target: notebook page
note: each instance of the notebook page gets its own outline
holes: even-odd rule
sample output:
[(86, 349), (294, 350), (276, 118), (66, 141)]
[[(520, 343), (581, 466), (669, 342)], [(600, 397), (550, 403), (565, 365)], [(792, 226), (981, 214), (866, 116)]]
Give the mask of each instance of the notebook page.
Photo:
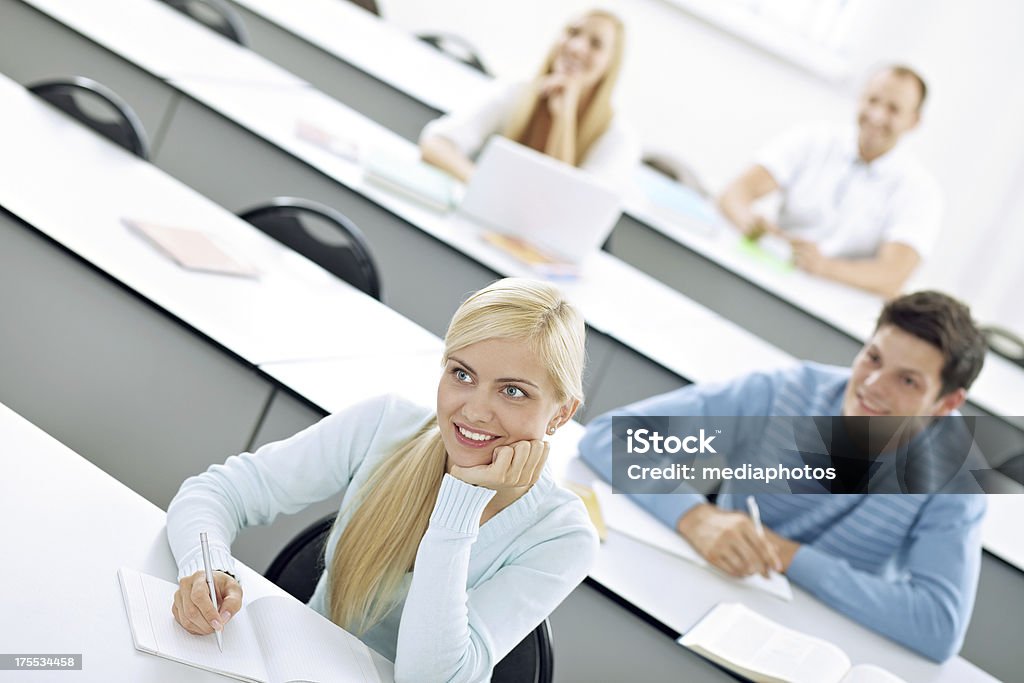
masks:
[(844, 652), (830, 643), (784, 627), (737, 603), (722, 603), (715, 607), (700, 623), (678, 640), (684, 646), (709, 652), (720, 659), (749, 671), (762, 674), (768, 678), (795, 683), (839, 683), (850, 668), (850, 661)]
[(244, 680), (267, 681), (268, 675), (253, 630), (247, 605), (226, 625), (223, 633), (223, 652), (219, 651), (214, 635), (198, 636), (190, 634), (175, 621), (171, 611), (176, 584), (123, 567), (119, 572), (136, 648), (162, 657)]
[[(592, 485), (607, 526), (625, 535), (700, 566), (716, 571), (686, 540), (644, 510), (624, 494), (614, 494), (611, 487), (606, 482), (595, 480)], [(757, 574), (733, 580), (741, 585), (768, 593), (786, 601), (791, 601), (793, 597), (788, 579), (783, 575), (773, 571), (767, 578)]]
[(372, 683), (381, 683), (367, 646), (359, 640), (305, 605), (290, 597), (265, 597), (253, 603), (249, 608), (254, 630), (266, 659), (270, 683), (285, 683), (291, 681), (308, 681), (326, 683), (337, 681)]

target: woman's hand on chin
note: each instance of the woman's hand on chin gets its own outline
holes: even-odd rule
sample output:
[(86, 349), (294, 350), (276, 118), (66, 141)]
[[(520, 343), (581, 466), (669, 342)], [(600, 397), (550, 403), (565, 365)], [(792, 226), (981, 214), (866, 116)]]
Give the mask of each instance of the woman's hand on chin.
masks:
[(467, 483), (496, 490), (531, 487), (536, 483), (540, 476), (547, 459), (550, 447), (548, 442), (539, 440), (523, 440), (510, 445), (496, 447), (493, 460), (490, 464), (468, 467), (452, 466), (450, 471), (451, 475)]

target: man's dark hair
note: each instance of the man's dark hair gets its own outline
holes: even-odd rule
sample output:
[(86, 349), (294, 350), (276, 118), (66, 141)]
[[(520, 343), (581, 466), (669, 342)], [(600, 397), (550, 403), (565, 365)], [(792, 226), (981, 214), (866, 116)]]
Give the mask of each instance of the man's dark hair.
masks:
[(943, 354), (944, 362), (941, 374), (942, 385), (940, 396), (960, 388), (968, 389), (981, 371), (987, 350), (985, 338), (972, 319), (969, 308), (964, 304), (949, 296), (937, 291), (921, 291), (896, 298), (886, 304), (877, 321), (876, 330), (887, 325), (892, 325), (938, 348)]
[(915, 70), (905, 65), (899, 64), (892, 64), (882, 69), (882, 71), (890, 73), (898, 77), (912, 79), (918, 87), (920, 97), (916, 109), (919, 113), (922, 109), (927, 95), (928, 89), (923, 77)]

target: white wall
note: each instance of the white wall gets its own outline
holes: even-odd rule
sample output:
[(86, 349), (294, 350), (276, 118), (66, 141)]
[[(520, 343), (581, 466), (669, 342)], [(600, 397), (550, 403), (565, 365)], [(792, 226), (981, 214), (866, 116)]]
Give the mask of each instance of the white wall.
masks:
[[(830, 83), (697, 19), (665, 0), (608, 0), (599, 4), (622, 16), (628, 28), (628, 50), (619, 93), (620, 109), (639, 131), (646, 146), (670, 150), (690, 162), (713, 190), (745, 166), (762, 143), (795, 123), (811, 120), (852, 121), (855, 95), (864, 73), (875, 65), (898, 60), (919, 68), (931, 90), (923, 124), (905, 143), (933, 171), (945, 192), (947, 205), (942, 242), (915, 280), (919, 284), (939, 287), (969, 301), (981, 319), (995, 319), (1024, 333), (1024, 307), (1005, 291), (1006, 282), (1024, 286), (1024, 277), (1008, 249), (992, 249), (1005, 240), (1024, 248), (1024, 206), (1016, 200), (1024, 174), (1024, 94), (1017, 71), (1024, 62), (1024, 4), (1015, 0), (891, 0), (870, 2), (858, 18), (850, 45), (854, 76), (845, 83)], [(520, 0), (512, 4), (469, 0), (383, 0), (381, 14), (410, 31), (449, 29), (474, 43), (493, 72), (508, 78), (532, 76), (547, 48), (566, 19), (596, 3), (586, 0)]]

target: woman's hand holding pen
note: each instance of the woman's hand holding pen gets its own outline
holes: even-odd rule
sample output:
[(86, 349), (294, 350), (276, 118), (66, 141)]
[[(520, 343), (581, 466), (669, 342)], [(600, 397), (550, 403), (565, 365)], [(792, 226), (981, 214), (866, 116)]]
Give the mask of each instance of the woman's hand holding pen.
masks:
[(500, 446), (494, 450), (493, 461), (489, 464), (467, 467), (453, 466), (450, 471), (451, 475), (467, 483), (496, 490), (531, 487), (536, 483), (540, 476), (549, 453), (549, 442), (538, 440), (527, 441), (523, 440), (508, 446)]
[(221, 630), (224, 626), (239, 610), (242, 604), (242, 590), (240, 584), (230, 575), (220, 571), (214, 571), (214, 581), (220, 608), (220, 614), (212, 603), (203, 570), (181, 579), (175, 594), (172, 609), (175, 620), (190, 633), (198, 635), (206, 635)]

